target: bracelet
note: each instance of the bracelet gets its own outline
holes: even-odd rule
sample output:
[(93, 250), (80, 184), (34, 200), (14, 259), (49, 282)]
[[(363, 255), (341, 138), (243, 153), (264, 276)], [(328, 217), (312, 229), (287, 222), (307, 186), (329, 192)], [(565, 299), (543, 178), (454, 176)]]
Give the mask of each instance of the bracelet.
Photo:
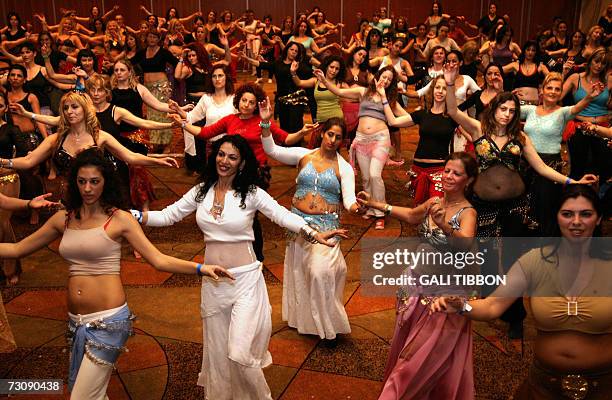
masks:
[(13, 161), (12, 159), (8, 159), (8, 168), (11, 169), (13, 168)]
[(382, 102), (383, 106), (389, 105), (389, 102), (386, 100)]
[(182, 121), (181, 124), (182, 129), (185, 129), (187, 125), (187, 121)]
[(27, 203), (27, 204), (26, 206), (29, 211), (31, 208), (31, 203), (33, 199), (30, 199)]
[(263, 129), (269, 129), (271, 126), (271, 121), (268, 121), (266, 122), (262, 120), (259, 123), (259, 127)]
[(30, 119), (34, 122), (36, 122), (36, 114), (34, 113), (32, 113), (30, 117)]
[(83, 80), (87, 81), (89, 78), (89, 77), (87, 74), (84, 78), (83, 76)]
[(143, 213), (139, 210), (131, 209), (130, 212), (135, 219), (141, 224), (142, 224), (143, 217)]
[(386, 204), (384, 208), (384, 214), (387, 216), (391, 214), (392, 210), (392, 206), (390, 204)]
[(196, 272), (198, 276), (203, 276), (202, 271), (201, 273), (201, 269), (203, 265), (202, 263), (198, 263), (196, 267)]
[(303, 238), (307, 241), (314, 244), (318, 243), (318, 242), (315, 237), (318, 232), (317, 229), (316, 229), (311, 226), (307, 224), (301, 228), (300, 232)]
[(178, 60), (178, 63), (183, 63), (184, 62), (182, 58)]
[(567, 185), (571, 184), (571, 178), (567, 177), (567, 178), (564, 184)]

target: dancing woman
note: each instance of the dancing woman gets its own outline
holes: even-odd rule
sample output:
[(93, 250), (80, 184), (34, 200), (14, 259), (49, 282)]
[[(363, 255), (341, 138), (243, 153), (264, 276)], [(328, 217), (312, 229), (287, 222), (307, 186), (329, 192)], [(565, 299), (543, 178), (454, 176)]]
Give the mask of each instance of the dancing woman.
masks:
[[(465, 400), (474, 398), (472, 343), (472, 328), (468, 321), (459, 316), (450, 318), (446, 315), (428, 313), (428, 305), (434, 298), (434, 288), (419, 287), (419, 293), (415, 293), (416, 287), (401, 287), (398, 293), (395, 329), (385, 372), (383, 388), (378, 400), (417, 399), (436, 399)], [(376, 208), (395, 218), (418, 226), (418, 234), (424, 243), (419, 247), (428, 252), (443, 252), (469, 248), (476, 233), (476, 212), (466, 198), (470, 191), (478, 172), (474, 158), (465, 152), (453, 153), (447, 158), (442, 175), (443, 198), (431, 198), (416, 208), (406, 208), (373, 201), (367, 192), (359, 192), (357, 201), (364, 206)], [(418, 282), (418, 275), (427, 274), (427, 265), (418, 265), (407, 273)], [(444, 287), (445, 293), (453, 292), (466, 297), (470, 295), (461, 287)]]
[[(297, 329), (300, 334), (318, 335), (322, 339), (334, 340), (337, 334), (347, 334), (351, 331), (347, 315), (343, 306), (343, 295), (347, 268), (338, 242), (331, 248), (318, 244), (312, 244), (296, 236), (288, 244), (285, 255), (283, 289), (282, 316), (289, 326)], [(286, 148), (276, 146), (268, 130), (264, 129), (262, 135), (263, 148), (269, 156), (287, 165), (296, 165), (299, 171), (296, 179), (297, 187), (292, 203), (292, 212), (302, 217), (312, 226), (324, 231), (338, 228), (341, 208), (341, 202), (349, 213), (358, 213), (360, 209), (355, 197), (354, 171), (338, 152), (347, 130), (342, 118), (330, 118), (323, 124), (321, 133), (315, 133), (321, 146), (313, 150), (298, 147)]]
[(273, 399), (262, 370), (272, 362), (268, 347), (272, 329), (271, 308), (260, 262), (256, 259), (253, 249), (254, 234), (251, 228), (256, 211), (261, 211), (274, 222), (296, 233), (302, 232), (305, 238), (313, 243), (317, 242), (333, 247), (336, 243), (328, 238), (337, 235), (345, 237), (345, 231), (335, 229), (322, 233), (311, 228), (304, 219), (281, 206), (262, 189), (256, 186), (258, 181), (257, 160), (247, 141), (239, 135), (226, 135), (215, 142), (200, 183), (195, 186), (178, 201), (161, 211), (150, 211), (138, 215), (142, 224), (155, 227), (170, 226), (195, 212), (197, 224), (203, 233), (206, 246), (205, 263), (222, 263), (236, 278), (235, 282), (203, 280), (201, 306), (203, 324), (204, 346), (202, 369), (198, 383), (206, 388), (208, 398), (222, 400)]
[[(51, 158), (58, 173), (58, 189), (54, 194), (61, 198), (64, 192), (65, 180), (77, 154), (90, 147), (98, 147), (110, 151), (113, 155), (129, 164), (140, 165), (159, 165), (177, 167), (176, 161), (168, 157), (156, 159), (132, 152), (124, 147), (110, 134), (100, 129), (100, 125), (96, 115), (96, 111), (91, 99), (87, 94), (79, 92), (69, 92), (63, 96), (60, 102), (61, 115), (57, 134), (48, 136), (37, 148), (25, 156), (12, 159), (0, 158), (0, 166), (7, 166), (18, 170), (29, 169)], [(46, 121), (41, 118), (41, 123)]]
[[(393, 109), (399, 115), (408, 114), (397, 103), (397, 75), (393, 66), (387, 66), (377, 72), (373, 81), (367, 88), (360, 87), (346, 88), (342, 89), (326, 78), (325, 74), (319, 70), (314, 71), (317, 78), (333, 93), (339, 96), (360, 101), (359, 122), (357, 129), (356, 137), (351, 146), (351, 164), (355, 165), (356, 160), (362, 175), (364, 189), (372, 194), (373, 200), (385, 202), (385, 189), (382, 172), (388, 157), (390, 148), (390, 138), (385, 115), (383, 101), (378, 93), (374, 82), (380, 82)], [(364, 217), (377, 217), (375, 229), (384, 229), (384, 213), (375, 209), (369, 209)]]
[(88, 149), (79, 154), (71, 167), (66, 205), (66, 211), (58, 211), (36, 232), (17, 243), (0, 243), (0, 258), (19, 258), (30, 254), (61, 237), (59, 254), (71, 264), (68, 285), (69, 334), (71, 345), (71, 354), (68, 386), (71, 391), (71, 399), (103, 399), (115, 363), (131, 331), (133, 317), (126, 303), (126, 297), (120, 277), (121, 241), (125, 240), (135, 247), (154, 268), (175, 273), (208, 275), (218, 280), (218, 275), (232, 277), (229, 273), (219, 266), (198, 264), (165, 255), (152, 245), (129, 213), (123, 210), (126, 204), (116, 186), (116, 176), (112, 164), (106, 160), (98, 149)]
[(521, 256), (507, 274), (507, 284), (499, 287), (490, 297), (469, 302), (457, 297), (441, 297), (432, 304), (433, 311), (440, 311), (450, 314), (460, 313), (462, 318), (483, 321), (488, 321), (497, 318), (518, 299), (529, 303), (537, 333), (533, 347), (535, 355), (528, 376), (512, 398), (519, 400), (539, 399), (543, 400), (572, 399), (608, 399), (612, 390), (612, 352), (602, 351), (612, 345), (612, 316), (609, 311), (612, 306), (610, 258), (609, 247), (593, 236), (600, 236), (600, 228), (604, 207), (594, 190), (584, 185), (568, 185), (562, 194), (556, 212), (557, 231), (552, 243), (532, 250)]

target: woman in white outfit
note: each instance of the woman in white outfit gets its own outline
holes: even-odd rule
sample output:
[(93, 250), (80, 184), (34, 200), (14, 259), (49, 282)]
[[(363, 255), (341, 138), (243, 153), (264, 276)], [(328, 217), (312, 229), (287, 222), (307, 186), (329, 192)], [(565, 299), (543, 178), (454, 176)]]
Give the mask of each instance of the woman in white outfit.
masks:
[[(285, 255), (282, 306), (282, 316), (289, 326), (297, 329), (300, 334), (318, 335), (322, 339), (335, 340), (337, 334), (347, 334), (351, 331), (347, 315), (343, 305), (343, 297), (347, 268), (339, 243), (330, 248), (322, 245), (310, 243), (297, 236), (288, 241)], [(269, 156), (285, 164), (296, 165), (299, 170), (296, 180), (297, 188), (292, 203), (292, 212), (302, 217), (310, 224), (315, 226), (320, 230), (331, 230), (339, 228), (339, 215), (343, 203), (347, 211), (354, 213), (360, 213), (360, 207), (356, 201), (354, 171), (350, 165), (337, 151), (346, 133), (346, 127), (342, 118), (330, 118), (325, 123), (321, 132), (317, 134), (321, 143), (319, 147), (313, 150), (299, 147), (286, 148), (277, 146), (269, 133), (261, 135), (264, 149)]]
[(337, 230), (321, 233), (308, 226), (304, 219), (281, 206), (268, 194), (256, 185), (257, 163), (253, 152), (245, 139), (238, 135), (226, 135), (215, 142), (200, 183), (184, 195), (182, 199), (160, 211), (150, 211), (141, 214), (141, 223), (150, 226), (170, 226), (196, 211), (196, 222), (204, 234), (206, 245), (205, 260), (217, 260), (230, 270), (236, 281), (203, 279), (201, 310), (204, 328), (204, 354), (201, 373), (197, 384), (206, 387), (208, 399), (221, 400), (272, 399), (262, 369), (273, 362), (267, 348), (272, 331), (271, 310), (262, 270), (262, 264), (257, 261), (252, 245), (254, 238), (252, 226), (256, 211), (260, 211), (274, 222), (304, 236), (307, 240), (332, 246), (335, 242), (326, 240), (335, 235), (345, 236), (344, 231)]

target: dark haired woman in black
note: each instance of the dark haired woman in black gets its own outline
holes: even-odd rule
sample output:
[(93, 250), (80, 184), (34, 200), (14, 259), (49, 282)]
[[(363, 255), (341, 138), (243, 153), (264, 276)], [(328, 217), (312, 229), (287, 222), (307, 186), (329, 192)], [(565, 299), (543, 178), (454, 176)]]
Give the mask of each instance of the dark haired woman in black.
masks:
[(249, 144), (241, 135), (226, 135), (215, 142), (205, 169), (200, 178), (200, 182), (175, 203), (160, 211), (148, 211), (137, 216), (144, 225), (160, 227), (172, 225), (195, 212), (197, 225), (203, 232), (206, 245), (205, 262), (219, 262), (226, 266), (236, 278), (235, 282), (203, 280), (201, 306), (204, 327), (203, 331), (204, 349), (202, 368), (198, 384), (206, 387), (208, 397), (212, 399), (226, 398), (241, 399), (272, 399), (262, 368), (271, 364), (271, 356), (267, 349), (272, 329), (270, 304), (260, 262), (256, 259), (253, 247), (254, 235), (251, 227), (257, 211), (261, 211), (274, 222), (296, 233), (301, 233), (307, 240), (332, 246), (336, 243), (328, 239), (335, 235), (344, 235), (344, 231), (334, 229), (324, 233), (318, 232), (309, 226), (304, 219), (281, 206), (268, 194), (258, 186), (258, 162)]

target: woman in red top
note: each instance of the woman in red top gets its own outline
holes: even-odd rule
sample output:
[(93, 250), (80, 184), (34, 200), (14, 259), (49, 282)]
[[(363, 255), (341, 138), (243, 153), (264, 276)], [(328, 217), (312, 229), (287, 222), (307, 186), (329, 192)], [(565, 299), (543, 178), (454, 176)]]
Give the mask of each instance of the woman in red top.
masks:
[[(266, 109), (266, 115), (260, 115), (260, 104), (266, 100), (266, 94), (260, 87), (252, 83), (247, 83), (238, 88), (234, 96), (234, 107), (239, 113), (229, 115), (209, 126), (201, 127), (189, 124), (184, 119), (181, 123), (184, 130), (202, 139), (208, 139), (224, 133), (231, 135), (240, 135), (244, 137), (255, 154), (259, 165), (260, 181), (259, 185), (262, 189), (267, 190), (271, 179), (270, 168), (267, 164), (267, 159), (261, 139), (262, 127), (269, 128), (275, 141), (280, 144), (289, 146), (300, 142), (306, 133), (314, 129), (318, 124), (306, 124), (300, 131), (293, 133), (287, 133), (270, 120), (270, 116)], [(253, 226), (255, 238), (254, 249), (258, 260), (263, 262), (263, 239), (260, 225), (256, 215)], [(186, 118), (186, 113), (178, 108), (177, 104), (173, 104), (173, 108), (180, 116), (175, 114), (171, 115), (176, 121)]]

